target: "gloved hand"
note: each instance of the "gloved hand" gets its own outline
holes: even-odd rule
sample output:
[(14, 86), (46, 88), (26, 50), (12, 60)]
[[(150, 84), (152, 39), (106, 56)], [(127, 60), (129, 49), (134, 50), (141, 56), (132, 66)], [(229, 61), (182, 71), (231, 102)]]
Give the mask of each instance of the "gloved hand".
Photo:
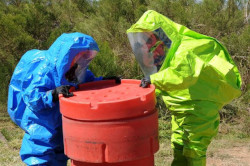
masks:
[(109, 77), (103, 77), (103, 80), (115, 80), (116, 84), (120, 84), (121, 82), (121, 78), (116, 76), (111, 76)]
[(63, 94), (64, 97), (72, 97), (73, 95), (73, 93), (68, 91), (70, 90), (69, 89), (73, 86), (67, 85), (62, 85), (62, 86), (55, 88), (57, 89), (52, 90), (53, 102), (57, 102), (59, 99), (59, 94)]
[(141, 80), (140, 87), (144, 88), (148, 87), (151, 83), (150, 77), (148, 76), (149, 77), (145, 77)]

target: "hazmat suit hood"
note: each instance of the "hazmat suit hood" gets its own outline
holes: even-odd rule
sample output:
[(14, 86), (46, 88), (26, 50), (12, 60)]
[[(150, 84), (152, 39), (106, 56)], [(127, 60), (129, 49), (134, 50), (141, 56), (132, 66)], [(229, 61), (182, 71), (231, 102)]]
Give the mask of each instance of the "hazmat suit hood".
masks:
[[(65, 85), (71, 85), (75, 86), (76, 84), (69, 81), (65, 78), (65, 75), (67, 71), (69, 71), (72, 66), (72, 62), (73, 60), (79, 53), (89, 51), (94, 51), (98, 52), (99, 50), (98, 46), (94, 39), (90, 36), (79, 33), (75, 32), (77, 33), (69, 34), (64, 34), (59, 37), (52, 45), (48, 50), (48, 52), (51, 56), (52, 60), (54, 61), (55, 67), (56, 76), (55, 79), (56, 86)], [(90, 61), (89, 61), (83, 69), (83, 70), (87, 70), (88, 65)], [(77, 83), (81, 83), (85, 80), (81, 80), (83, 81)]]
[[(34, 49), (27, 52), (23, 55), (15, 69), (14, 73), (13, 73), (9, 87), (8, 102), (8, 111), (12, 120), (20, 126), (24, 129), (26, 127), (22, 127), (28, 125), (24, 120), (22, 124), (22, 119), (24, 111), (23, 110), (26, 106), (35, 111), (52, 108), (56, 105), (52, 101), (51, 89), (52, 90), (62, 85), (69, 85), (76, 86), (76, 84), (68, 81), (65, 77), (66, 72), (70, 69), (73, 60), (79, 53), (90, 50), (99, 51), (98, 45), (93, 38), (87, 35), (80, 33), (76, 32), (74, 33), (65, 33), (60, 36), (51, 46), (48, 50), (40, 50)], [(87, 73), (86, 77), (81, 83), (88, 81), (93, 81), (94, 77), (92, 73), (86, 68), (84, 69)]]
[[(225, 48), (216, 39), (193, 31), (182, 25), (176, 23), (156, 11), (148, 10), (142, 15), (140, 19), (127, 30), (127, 32), (133, 51), (135, 52), (133, 48), (133, 41), (131, 42), (130, 36), (134, 36), (138, 33), (152, 33), (159, 29), (164, 32), (167, 37), (170, 41), (169, 47), (167, 52), (165, 52), (166, 56), (160, 68), (150, 73), (151, 82), (156, 84), (157, 89), (156, 90), (157, 94), (166, 91), (171, 93), (173, 91), (187, 89), (196, 84), (198, 79), (204, 74), (203, 70), (205, 67), (210, 68), (210, 67), (217, 73), (212, 80), (206, 79), (208, 83), (217, 87), (216, 89), (211, 88), (210, 94), (214, 93), (218, 94), (219, 89), (221, 95), (214, 96), (210, 95), (209, 100), (219, 102), (224, 104), (229, 102), (234, 98), (240, 95), (241, 79), (238, 69)], [(190, 70), (184, 69), (182, 68), (184, 64), (190, 63), (191, 59), (196, 59), (191, 64)], [(195, 96), (191, 98), (204, 99), (208, 100), (208, 98), (201, 95)], [(163, 89), (162, 84), (167, 82), (167, 87)], [(221, 81), (221, 85), (216, 83), (216, 79)], [(174, 93), (173, 96), (178, 96), (179, 99), (179, 94)], [(190, 100), (190, 96), (185, 99)], [(204, 87), (203, 91), (208, 88)], [(221, 67), (223, 63), (225, 67)], [(168, 75), (164, 75), (167, 71)], [(197, 65), (201, 65), (198, 68)], [(143, 71), (142, 65), (141, 67)]]

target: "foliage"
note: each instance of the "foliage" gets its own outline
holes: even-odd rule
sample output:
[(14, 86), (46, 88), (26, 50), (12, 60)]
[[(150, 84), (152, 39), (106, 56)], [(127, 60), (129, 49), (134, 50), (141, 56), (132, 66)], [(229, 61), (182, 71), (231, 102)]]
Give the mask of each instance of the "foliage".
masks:
[(120, 75), (122, 74), (122, 70), (120, 66), (119, 66), (117, 62), (117, 58), (112, 51), (109, 46), (107, 42), (103, 42), (105, 43), (99, 45), (100, 49), (100, 53), (94, 59), (91, 63), (90, 69), (93, 71), (95, 71), (96, 76), (101, 76), (116, 75)]
[[(141, 79), (142, 73), (134, 57), (127, 38), (126, 31), (133, 23), (135, 23), (146, 10), (151, 9), (156, 10), (176, 22), (184, 25), (193, 30), (216, 38), (224, 44), (235, 61), (240, 70), (243, 80), (243, 84), (242, 88), (243, 92), (242, 97), (238, 99), (226, 106), (221, 110), (221, 118), (227, 122), (231, 122), (240, 117), (242, 111), (249, 112), (247, 100), (249, 104), (249, 86), (250, 74), (249, 70), (250, 34), (250, 28), (247, 19), (249, 15), (249, 1), (245, 0), (205, 0), (201, 1), (193, 0), (156, 0), (152, 1), (148, 0), (67, 0), (63, 1), (59, 0), (4, 0), (0, 2), (0, 38), (1, 42), (0, 47), (0, 84), (1, 88), (0, 93), (0, 103), (6, 105), (7, 97), (8, 85), (15, 67), (23, 54), (30, 49), (48, 49), (55, 39), (63, 33), (78, 31), (92, 36), (98, 43), (101, 51), (91, 64), (90, 69), (98, 76), (119, 75), (125, 78)], [(158, 100), (160, 113), (159, 117), (165, 120), (170, 120), (170, 115), (162, 102)]]

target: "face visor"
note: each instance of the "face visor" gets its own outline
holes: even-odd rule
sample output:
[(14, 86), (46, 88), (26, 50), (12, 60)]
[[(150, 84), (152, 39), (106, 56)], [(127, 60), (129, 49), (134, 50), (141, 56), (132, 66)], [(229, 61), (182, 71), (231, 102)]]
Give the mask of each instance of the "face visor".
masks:
[(71, 64), (71, 65), (70, 69), (66, 72), (65, 77), (68, 81), (75, 84), (79, 84), (85, 82), (86, 72), (88, 66), (92, 59), (96, 56), (97, 52), (97, 51), (92, 50), (89, 50), (78, 53), (76, 56), (75, 56)]
[(133, 51), (136, 59), (140, 66), (145, 76), (149, 76), (159, 71), (164, 61), (169, 48), (170, 48), (171, 44), (171, 40), (166, 36), (162, 29), (158, 29), (152, 32), (144, 32), (128, 33), (128, 37)]

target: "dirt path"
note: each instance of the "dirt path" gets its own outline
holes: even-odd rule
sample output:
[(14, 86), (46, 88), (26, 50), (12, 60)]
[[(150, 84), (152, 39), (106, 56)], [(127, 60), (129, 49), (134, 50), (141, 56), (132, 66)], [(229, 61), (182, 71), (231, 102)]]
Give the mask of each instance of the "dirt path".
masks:
[(209, 156), (207, 159), (207, 166), (250, 166), (250, 142), (244, 143), (238, 143), (232, 144), (231, 143), (232, 147), (227, 147), (223, 149), (223, 148), (218, 149), (215, 151), (213, 156)]
[[(207, 166), (250, 166), (250, 139), (225, 139), (221, 139), (213, 140), (207, 151)], [(172, 155), (172, 151), (170, 147), (170, 141), (165, 142), (160, 144), (160, 149), (155, 156), (156, 161), (155, 164), (157, 166), (170, 166), (173, 159)]]
[(7, 145), (7, 141), (4, 136), (3, 136), (1, 132), (0, 133), (0, 141), (4, 143), (4, 145), (8, 146)]

